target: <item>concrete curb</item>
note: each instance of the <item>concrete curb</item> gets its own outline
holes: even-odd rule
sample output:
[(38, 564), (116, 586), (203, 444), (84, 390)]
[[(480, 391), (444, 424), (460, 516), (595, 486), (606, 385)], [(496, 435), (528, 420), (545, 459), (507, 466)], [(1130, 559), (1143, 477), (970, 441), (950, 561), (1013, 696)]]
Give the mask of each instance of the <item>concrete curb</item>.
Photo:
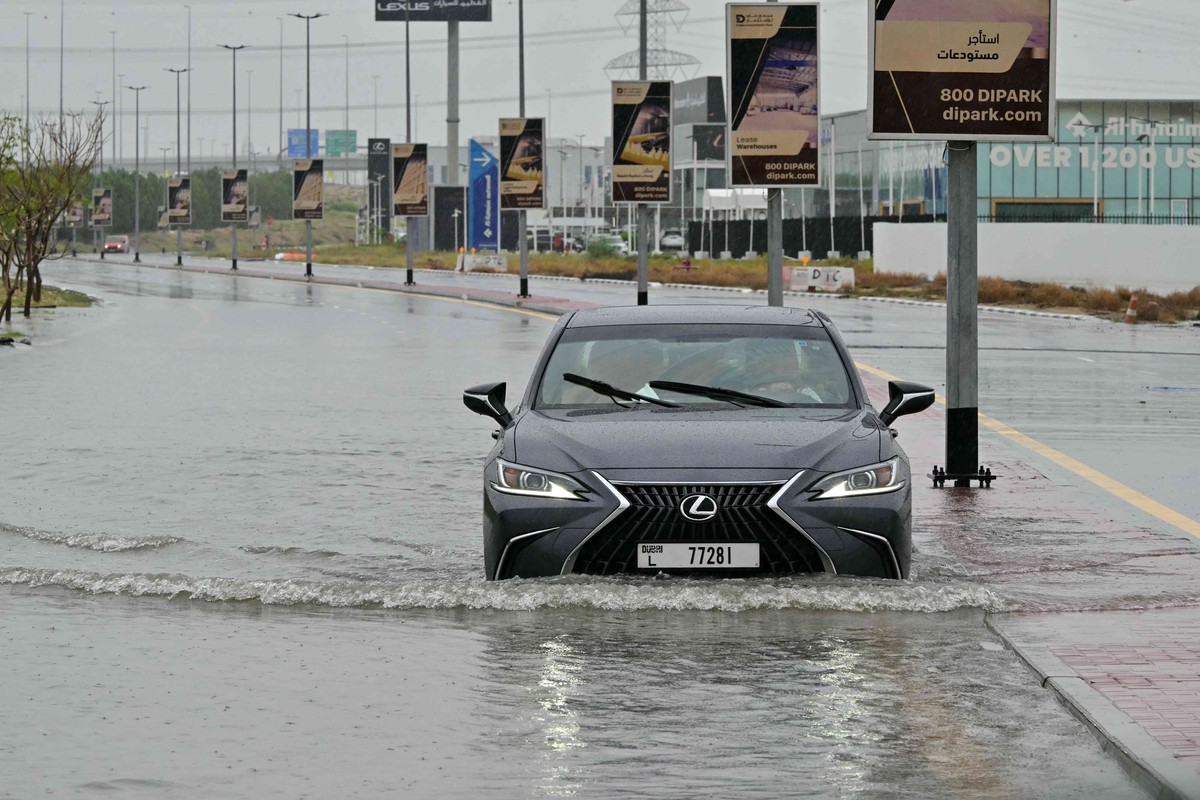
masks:
[(1114, 758), (1128, 774), (1154, 797), (1160, 800), (1200, 800), (1200, 788), (1196, 784), (1196, 773), (1182, 764), (1139, 725), (1098, 692), (1043, 645), (1022, 643), (1004, 631), (1003, 620), (1009, 615), (989, 614), (985, 620), (986, 627), (1001, 639), (1041, 680), (1043, 687), (1051, 690), (1062, 705), (1091, 731), (1100, 743), (1104, 752)]

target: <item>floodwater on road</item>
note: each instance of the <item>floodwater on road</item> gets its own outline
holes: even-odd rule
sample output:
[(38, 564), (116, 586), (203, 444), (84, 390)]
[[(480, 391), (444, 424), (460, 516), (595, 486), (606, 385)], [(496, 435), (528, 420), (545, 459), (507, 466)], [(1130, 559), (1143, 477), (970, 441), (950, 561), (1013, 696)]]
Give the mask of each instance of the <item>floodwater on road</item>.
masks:
[[(80, 287), (104, 299), (101, 306), (14, 322), (36, 345), (0, 353), (0, 379), (24, 411), (8, 418), (5, 500), (0, 510), (0, 708), (0, 798), (40, 796), (221, 797), (479, 797), (718, 797), (1127, 798), (1140, 791), (982, 624), (987, 610), (1200, 603), (1188, 543), (1149, 530), (1096, 530), (1083, 506), (1037, 523), (1009, 489), (974, 500), (918, 486), (915, 580), (901, 583), (820, 576), (740, 581), (569, 578), (488, 583), (481, 578), (480, 470), (492, 425), (461, 407), (462, 388), (488, 380), (508, 380), (510, 402), (523, 387), (552, 321), (472, 304), (370, 291), (94, 264), (47, 268), (50, 282)], [(936, 454), (937, 415), (898, 425), (915, 464)], [(995, 503), (993, 531), (965, 530), (956, 522), (961, 503)], [(849, 315), (848, 337), (869, 346), (866, 318)], [(914, 363), (881, 355), (873, 364), (898, 374)], [(1120, 563), (1155, 564), (1114, 582)]]

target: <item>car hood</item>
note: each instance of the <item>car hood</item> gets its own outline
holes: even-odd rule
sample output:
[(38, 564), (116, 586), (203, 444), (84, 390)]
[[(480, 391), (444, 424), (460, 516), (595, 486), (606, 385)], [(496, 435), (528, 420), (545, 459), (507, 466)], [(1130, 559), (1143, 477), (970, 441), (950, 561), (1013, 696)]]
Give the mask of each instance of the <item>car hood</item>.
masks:
[(554, 471), (648, 469), (814, 469), (829, 471), (853, 468), (879, 460), (881, 424), (871, 410), (840, 413), (803, 411), (795, 409), (745, 409), (733, 411), (676, 411), (664, 409), (639, 409), (599, 414), (568, 416), (568, 412), (530, 412), (521, 416), (514, 432), (512, 457), (519, 463)]

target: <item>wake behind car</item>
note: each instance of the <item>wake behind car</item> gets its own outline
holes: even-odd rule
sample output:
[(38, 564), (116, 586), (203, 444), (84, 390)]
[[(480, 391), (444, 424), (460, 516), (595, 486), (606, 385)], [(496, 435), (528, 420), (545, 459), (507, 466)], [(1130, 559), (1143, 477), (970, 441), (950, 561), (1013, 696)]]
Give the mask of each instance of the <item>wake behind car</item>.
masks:
[(888, 406), (878, 412), (871, 406), (844, 342), (830, 319), (818, 311), (781, 308), (710, 306), (642, 306), (579, 311), (562, 317), (551, 332), (524, 395), (514, 410), (505, 408), (505, 383), (486, 384), (466, 390), (463, 403), (502, 426), (484, 468), (484, 560), (487, 579), (557, 575), (681, 574), (738, 576), (830, 573), (893, 578), (908, 578), (911, 555), (911, 495), (909, 462), (889, 427), (897, 417), (923, 410), (934, 401), (931, 388), (892, 381)]

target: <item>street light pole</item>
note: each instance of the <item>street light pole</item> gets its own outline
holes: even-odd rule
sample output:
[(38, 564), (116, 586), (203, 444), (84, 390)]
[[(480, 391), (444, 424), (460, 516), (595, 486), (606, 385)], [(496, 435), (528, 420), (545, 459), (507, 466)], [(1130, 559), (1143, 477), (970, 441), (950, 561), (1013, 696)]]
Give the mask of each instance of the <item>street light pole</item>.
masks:
[(279, 120), (279, 147), (277, 157), (278, 166), (282, 167), (285, 149), (284, 105), (283, 98), (284, 94), (283, 83), (284, 68), (283, 61), (283, 38), (284, 34), (283, 25), (283, 17), (278, 17), (279, 25), (279, 110), (278, 114)]
[(146, 89), (146, 86), (133, 87), (128, 85), (126, 88), (135, 92), (135, 210), (134, 214), (135, 220), (134, 245), (134, 263), (140, 263), (140, 133), (139, 126), (140, 104), (140, 92)]
[(29, 160), (29, 144), (30, 104), (30, 31), (29, 23), (32, 12), (24, 12), (26, 19), (25, 75), (25, 119), (24, 123), (25, 141), (25, 160), (27, 164)]
[(187, 170), (189, 177), (191, 174), (192, 161), (191, 154), (192, 135), (191, 118), (191, 106), (192, 70), (191, 47), (192, 42), (191, 33), (191, 6), (184, 4), (188, 12), (188, 26), (187, 65), (186, 71), (188, 72), (187, 97)]
[[(103, 117), (104, 107), (111, 101), (100, 101), (92, 100), (92, 104), (98, 106), (101, 117), (101, 133), (97, 148), (99, 160), (99, 164), (98, 175), (102, 175), (103, 171)], [(92, 227), (93, 231), (93, 240), (94, 250), (97, 246), (98, 240), (98, 229), (93, 223)], [(101, 258), (103, 258), (103, 248), (99, 247)]]
[[(232, 46), (228, 45), (219, 46), (232, 52), (232, 57), (232, 143), (231, 148), (232, 168), (236, 174), (237, 168), (237, 132), (236, 91), (236, 59), (237, 51), (246, 47), (245, 45)], [(231, 271), (237, 271), (238, 267), (237, 232), (237, 221), (230, 221), (232, 246), (231, 261)]]
[[(529, 298), (528, 285), (529, 259), (527, 225), (527, 211), (522, 209), (518, 211), (518, 246), (520, 267), (519, 272), (519, 285), (518, 298)], [(524, 8), (524, 0), (519, 0), (518, 7), (519, 55), (519, 117), (524, 118), (526, 113), (525, 82)], [(543, 130), (543, 138), (547, 132)]]
[[(182, 151), (181, 128), (181, 95), (180, 78), (183, 73), (190, 71), (186, 68), (178, 69), (166, 67), (166, 71), (174, 73), (177, 80), (177, 143), (176, 147), (177, 159), (177, 165), (176, 174), (178, 178), (182, 173)], [(182, 226), (176, 226), (177, 240), (177, 266), (182, 266)], [(171, 211), (168, 206), (168, 219)], [(190, 156), (189, 158), (189, 175), (190, 173)], [(168, 196), (168, 205), (169, 207), (169, 194)]]
[[(293, 13), (289, 15), (305, 21), (306, 29), (306, 93), (305, 98), (306, 112), (304, 136), (305, 142), (306, 158), (312, 159), (311, 144), (311, 61), (310, 57), (311, 43), (311, 21), (327, 15), (321, 12), (309, 15)], [(306, 268), (305, 277), (312, 278), (312, 219), (306, 219)]]
[[(405, 4), (405, 45), (406, 141), (411, 144), (414, 138), (411, 89), (411, 49), (409, 4)], [(406, 285), (415, 285), (413, 264), (414, 232), (414, 225), (411, 217), (406, 217), (405, 224), (406, 276)]]

